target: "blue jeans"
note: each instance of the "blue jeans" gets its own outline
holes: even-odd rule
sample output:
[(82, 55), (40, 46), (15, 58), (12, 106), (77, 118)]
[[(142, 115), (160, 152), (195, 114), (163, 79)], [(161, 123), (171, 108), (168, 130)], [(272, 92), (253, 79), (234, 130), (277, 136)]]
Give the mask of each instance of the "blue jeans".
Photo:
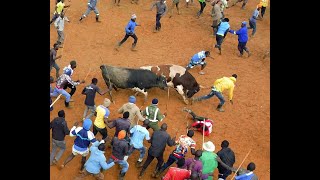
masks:
[(69, 93), (63, 89), (59, 89), (55, 87), (52, 93), (50, 93), (51, 98), (52, 97), (56, 97), (60, 94), (61, 94), (66, 98), (66, 102), (69, 102), (71, 97)]
[(60, 76), (59, 73), (60, 68), (56, 62), (52, 63), (54, 64), (50, 64), (50, 73), (52, 69), (53, 66), (56, 70), (56, 78), (58, 78)]
[(132, 146), (131, 147), (128, 152), (128, 156), (130, 156), (133, 152), (134, 150), (138, 150), (140, 154), (140, 157), (138, 157), (142, 159), (145, 155), (146, 149), (144, 146), (140, 148), (136, 148)]
[(219, 105), (220, 106), (222, 106), (225, 102), (224, 98), (221, 92), (215, 91), (216, 90), (211, 90), (211, 92), (207, 95), (199, 97), (199, 101), (200, 100), (208, 99), (214, 96), (215, 94), (218, 98), (220, 102)]
[(249, 25), (251, 26), (247, 29), (253, 29), (252, 34), (253, 36), (256, 32), (256, 22), (252, 21), (249, 20)]
[(168, 159), (167, 162), (164, 163), (160, 170), (160, 172), (164, 171), (166, 169), (173, 164), (173, 163), (178, 161), (180, 159), (176, 157), (172, 154), (170, 154)]
[[(129, 165), (127, 161), (123, 160), (119, 160), (117, 163), (122, 167), (121, 172), (122, 173), (126, 173), (128, 171)], [(107, 163), (108, 164), (115, 161), (114, 160), (113, 158), (112, 158), (110, 158)], [(110, 169), (112, 167), (111, 165)]]

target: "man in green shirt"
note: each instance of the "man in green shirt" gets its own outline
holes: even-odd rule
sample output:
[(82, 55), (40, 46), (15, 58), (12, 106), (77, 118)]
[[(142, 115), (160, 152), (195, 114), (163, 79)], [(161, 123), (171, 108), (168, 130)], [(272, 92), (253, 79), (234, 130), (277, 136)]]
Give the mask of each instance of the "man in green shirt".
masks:
[(147, 129), (152, 128), (154, 132), (160, 129), (158, 124), (159, 120), (160, 122), (164, 119), (167, 114), (165, 113), (164, 112), (163, 116), (158, 107), (158, 98), (157, 100), (156, 98), (152, 100), (152, 104), (145, 109), (142, 113), (143, 116), (146, 116), (146, 119), (149, 119), (149, 124), (147, 128)]
[(216, 159), (217, 155), (215, 152), (214, 154), (215, 146), (211, 141), (209, 141), (203, 144), (203, 146), (204, 152), (203, 150), (202, 155), (200, 158), (200, 161), (202, 161), (203, 167), (202, 173), (205, 174), (209, 174), (208, 179), (209, 180), (213, 180), (213, 174), (214, 170), (218, 167), (218, 162)]
[(205, 0), (199, 0), (201, 10), (200, 8), (200, 10), (197, 14), (197, 17), (198, 19), (203, 12), (206, 5), (206, 4)]

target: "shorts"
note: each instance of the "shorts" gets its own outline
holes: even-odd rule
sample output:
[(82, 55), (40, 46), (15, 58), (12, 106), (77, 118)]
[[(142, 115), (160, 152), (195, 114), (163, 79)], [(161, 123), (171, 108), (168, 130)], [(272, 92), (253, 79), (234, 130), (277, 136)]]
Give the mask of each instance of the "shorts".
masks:
[(83, 151), (79, 151), (74, 148), (74, 144), (72, 147), (72, 154), (75, 156), (79, 154), (83, 156), (84, 157), (86, 157), (89, 153), (89, 148), (86, 149), (88, 150)]
[(201, 61), (201, 62), (197, 64), (193, 64), (191, 60), (190, 63), (186, 66), (192, 69), (193, 67), (197, 65), (201, 65), (201, 66), (206, 64), (206, 62), (205, 61)]

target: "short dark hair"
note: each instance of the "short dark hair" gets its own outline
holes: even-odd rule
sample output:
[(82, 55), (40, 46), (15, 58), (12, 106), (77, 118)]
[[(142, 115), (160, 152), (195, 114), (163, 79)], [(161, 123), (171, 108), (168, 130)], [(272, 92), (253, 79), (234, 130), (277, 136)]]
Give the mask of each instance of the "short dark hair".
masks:
[(71, 60), (73, 61), (70, 61), (70, 65), (72, 66), (76, 66), (77, 65), (75, 60)]
[(208, 56), (210, 55), (210, 51), (205, 51), (205, 55)]
[(97, 78), (93, 78), (92, 81), (93, 85), (94, 84), (98, 82)]
[(64, 110), (60, 110), (58, 113), (58, 116), (61, 117), (65, 117), (65, 113)]
[(237, 74), (234, 74), (231, 76), (237, 79)]
[(224, 20), (225, 22), (229, 22), (229, 19), (228, 18), (224, 18)]
[(193, 171), (190, 176), (190, 179), (193, 180), (199, 180), (200, 178), (199, 179), (199, 174), (195, 171)]
[(147, 119), (146, 118), (143, 122), (143, 125), (148, 125), (150, 121)]
[(128, 111), (127, 111), (123, 113), (123, 118), (128, 118), (130, 114), (129, 113)]
[(167, 130), (167, 124), (165, 123), (164, 122), (161, 126), (162, 131), (163, 130)]
[(105, 144), (106, 143), (101, 143), (98, 147), (99, 150), (101, 151), (105, 151), (105, 147), (106, 149)]
[(193, 137), (194, 133), (194, 131), (192, 130), (188, 130), (187, 136), (189, 137)]
[(177, 161), (177, 165), (179, 169), (180, 168), (185, 164), (185, 158), (181, 158)]
[(254, 169), (256, 168), (254, 163), (252, 162), (250, 162), (247, 167), (247, 170), (252, 171), (256, 170)]
[(222, 149), (223, 148), (227, 148), (229, 146), (229, 142), (227, 140), (223, 140), (221, 144)]
[(58, 43), (54, 43), (53, 47), (55, 48), (59, 46), (59, 44)]
[(197, 157), (201, 157), (202, 155), (202, 150), (197, 150), (195, 153), (196, 158)]

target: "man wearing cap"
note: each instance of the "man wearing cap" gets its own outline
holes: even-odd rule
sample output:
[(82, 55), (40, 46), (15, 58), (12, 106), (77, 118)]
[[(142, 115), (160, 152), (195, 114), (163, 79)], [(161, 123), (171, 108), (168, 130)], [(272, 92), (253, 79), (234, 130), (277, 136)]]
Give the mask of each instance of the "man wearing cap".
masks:
[(242, 57), (243, 55), (243, 51), (246, 51), (248, 53), (248, 57), (250, 57), (250, 55), (251, 55), (249, 50), (246, 46), (248, 39), (248, 35), (247, 28), (246, 23), (247, 25), (246, 21), (243, 21), (241, 25), (241, 28), (238, 30), (237, 31), (233, 30), (229, 30), (230, 33), (238, 35), (238, 47), (239, 53), (240, 51), (239, 57)]
[(154, 158), (157, 158), (158, 162), (156, 166), (155, 170), (152, 175), (152, 177), (155, 177), (161, 166), (164, 161), (163, 158), (163, 154), (167, 145), (171, 147), (172, 146), (175, 144), (175, 138), (177, 137), (173, 137), (172, 140), (170, 136), (166, 131), (167, 129), (167, 125), (168, 124), (164, 123), (161, 125), (161, 129), (157, 131), (154, 131), (152, 135), (150, 140), (147, 142), (151, 143), (151, 145), (148, 151), (148, 156), (146, 160), (142, 166), (142, 169), (139, 174), (139, 178), (141, 178), (144, 174), (147, 168)]
[(135, 33), (135, 31), (134, 31), (136, 26), (141, 26), (135, 22), (136, 20), (136, 16), (134, 13), (131, 17), (131, 18), (125, 29), (126, 35), (125, 33), (125, 37), (118, 43), (118, 48), (129, 38), (127, 37), (131, 37), (135, 40), (134, 41), (132, 45), (131, 50), (135, 50), (134, 48), (136, 47), (137, 41), (138, 39)]
[(201, 71), (198, 73), (201, 75), (205, 74), (202, 70), (205, 68), (207, 63), (206, 63), (205, 59), (210, 56), (210, 51), (203, 51), (205, 50), (201, 51), (193, 55), (193, 56), (190, 60), (189, 64), (186, 66), (186, 70), (192, 69), (195, 66), (201, 65)]
[(131, 138), (130, 139), (130, 146), (128, 154), (129, 157), (133, 152), (134, 150), (138, 150), (140, 154), (140, 156), (138, 160), (137, 161), (137, 165), (141, 164), (143, 159), (145, 155), (146, 149), (143, 144), (143, 140), (145, 139), (148, 141), (150, 140), (149, 131), (145, 128), (148, 127), (149, 121), (147, 118), (145, 121), (144, 119), (143, 125), (136, 125), (131, 128), (130, 131)]
[(218, 25), (218, 30), (216, 34), (216, 39), (217, 45), (216, 43), (215, 48), (218, 48), (219, 49), (219, 53), (221, 56), (221, 47), (222, 43), (228, 32), (230, 27), (229, 23), (229, 19), (228, 18), (224, 18), (221, 22), (219, 26)]
[(154, 98), (151, 105), (147, 107), (146, 108), (142, 113), (143, 116), (146, 116), (146, 119), (149, 119), (149, 125), (147, 129), (152, 128), (154, 132), (160, 129), (158, 124), (159, 120), (161, 122), (165, 117), (167, 115), (166, 112), (162, 115), (159, 108), (158, 107), (158, 99), (156, 98)]
[(112, 147), (112, 153), (107, 163), (115, 162), (116, 161), (122, 168), (119, 174), (119, 179), (122, 180), (124, 177), (127, 171), (128, 171), (129, 165), (127, 161), (127, 156), (129, 147), (128, 142), (123, 138), (125, 138), (127, 133), (125, 130), (121, 130), (113, 139), (111, 143)]
[[(50, 96), (55, 97), (57, 97), (59, 93), (60, 94), (61, 94), (66, 98), (65, 103), (65, 107), (70, 107), (69, 104), (70, 100), (71, 102), (71, 97), (74, 93), (76, 89), (75, 86), (85, 82), (84, 80), (80, 82), (80, 80), (74, 81), (71, 78), (71, 77), (73, 70), (76, 66), (76, 65), (75, 61), (71, 61), (70, 64), (71, 64), (70, 68), (64, 68), (64, 73), (57, 79), (56, 86)], [(66, 91), (64, 90), (68, 87), (71, 87), (71, 91), (70, 94)]]
[(95, 136), (94, 135), (90, 130), (92, 123), (93, 122), (89, 119), (85, 119), (83, 122), (83, 127), (76, 127), (77, 124), (76, 124), (72, 127), (70, 131), (70, 135), (71, 137), (76, 136), (76, 139), (74, 140), (74, 144), (72, 147), (72, 153), (69, 155), (61, 166), (61, 169), (64, 168), (67, 163), (68, 163), (78, 154), (82, 156), (80, 171), (82, 171), (84, 167), (84, 165), (86, 161), (86, 157), (89, 153), (89, 147), (90, 143), (94, 143), (96, 140)]
[(100, 21), (99, 20), (99, 12), (96, 6), (98, 1), (99, 0), (88, 0), (88, 7), (85, 13), (80, 17), (79, 21), (81, 22), (82, 20), (83, 19), (87, 17), (91, 11), (95, 11), (94, 12), (96, 15), (96, 22), (102, 22)]
[[(108, 120), (107, 123), (108, 121), (107, 125), (110, 129), (115, 127), (116, 130), (115, 131), (114, 137), (117, 137), (119, 132), (122, 130), (124, 130), (128, 133), (129, 133), (130, 127), (130, 122), (128, 118), (129, 116), (129, 112), (127, 111), (126, 110), (123, 114), (123, 118), (120, 118), (112, 120)], [(127, 139), (128, 139), (127, 135), (126, 138)]]
[[(98, 81), (97, 78), (93, 78), (91, 84), (87, 86), (82, 90), (82, 94), (85, 95), (86, 95), (85, 101), (84, 103), (86, 107), (83, 115), (83, 120), (86, 119), (90, 119), (94, 113), (96, 109), (95, 102), (95, 96), (97, 92), (101, 95), (103, 95), (108, 92), (108, 89), (104, 91), (101, 91), (99, 87), (97, 85)], [(87, 117), (87, 113), (89, 110), (91, 111), (89, 115)]]
[(160, 19), (167, 13), (168, 9), (166, 4), (164, 0), (160, 0), (155, 2), (151, 5), (151, 10), (150, 8), (151, 12), (155, 5), (157, 9), (156, 18), (156, 24), (154, 33), (155, 32), (160, 31), (161, 27)]
[(256, 32), (256, 21), (259, 15), (259, 12), (261, 8), (261, 5), (258, 5), (256, 9), (254, 10), (253, 14), (249, 19), (249, 26), (251, 26), (247, 28), (249, 29), (253, 29), (251, 37), (255, 37), (254, 36)]
[(56, 43), (54, 44), (52, 49), (50, 49), (50, 73), (52, 69), (53, 66), (55, 68), (56, 72), (56, 77), (57, 79), (60, 75), (59, 72), (60, 68), (56, 62), (56, 60), (62, 57), (62, 55), (56, 56), (57, 52), (59, 48), (59, 44)]
[[(217, 154), (221, 160), (223, 162), (229, 166), (229, 167), (233, 167), (233, 165), (235, 162), (235, 155), (231, 148), (229, 148), (229, 143), (227, 140), (223, 140), (225, 141), (222, 141), (221, 146), (222, 149), (221, 150), (217, 152)], [(218, 174), (219, 179), (225, 180), (232, 172), (232, 171), (226, 168), (220, 163), (218, 163), (218, 167), (219, 175)]]
[(233, 92), (235, 85), (236, 80), (237, 78), (237, 74), (234, 74), (230, 77), (223, 77), (215, 81), (213, 87), (212, 85), (212, 89), (208, 95), (202, 96), (197, 98), (193, 98), (192, 102), (200, 101), (211, 98), (212, 97), (215, 95), (217, 96), (220, 102), (218, 106), (217, 105), (217, 110), (220, 112), (224, 112), (224, 110), (222, 108), (225, 102), (223, 95), (222, 96), (223, 91), (228, 90), (229, 92), (229, 100), (232, 105), (233, 103)]
[(209, 141), (203, 144), (203, 146), (204, 152), (203, 150), (202, 155), (200, 158), (200, 161), (201, 159), (203, 165), (203, 169), (202, 173), (205, 174), (209, 174), (208, 179), (209, 180), (213, 180), (213, 174), (215, 169), (217, 168), (218, 164), (217, 160), (216, 159), (217, 155), (215, 152), (214, 154), (215, 146), (211, 141)]
[(112, 167), (114, 164), (114, 162), (109, 163), (106, 163), (106, 158), (104, 154), (105, 152), (105, 141), (103, 140), (94, 142), (90, 148), (90, 153), (91, 151), (89, 158), (86, 162), (84, 166), (84, 171), (81, 172), (81, 175), (76, 178), (76, 180), (80, 180), (89, 175), (93, 175), (97, 180), (104, 180), (104, 174), (100, 171), (101, 169), (105, 171)]
[(181, 135), (177, 141), (176, 139), (175, 145), (176, 143), (176, 147), (173, 151), (169, 156), (167, 162), (165, 162), (156, 175), (157, 178), (163, 171), (164, 171), (174, 163), (178, 161), (180, 159), (184, 158), (188, 151), (188, 150), (190, 146), (191, 152), (191, 154), (194, 155), (196, 151), (195, 149), (196, 145), (196, 143), (192, 138), (194, 134), (194, 131), (189, 129), (187, 135)]
[(138, 121), (139, 120), (135, 121), (136, 117), (141, 121), (144, 121), (145, 119), (142, 115), (139, 108), (135, 103), (136, 103), (136, 99), (135, 96), (130, 96), (129, 98), (129, 102), (122, 105), (122, 106), (118, 111), (118, 113), (122, 114), (127, 111), (129, 112), (129, 116), (128, 118), (130, 121), (130, 128), (131, 128), (136, 125), (137, 125)]
[[(66, 145), (65, 138), (66, 135), (69, 135), (70, 131), (67, 125), (67, 123), (65, 119), (65, 114), (64, 110), (60, 110), (58, 113), (58, 117), (54, 118), (50, 123), (50, 129), (52, 129), (52, 151), (50, 155), (50, 165), (57, 164), (57, 163), (63, 154), (66, 149)], [(56, 153), (58, 148), (60, 148), (60, 150), (56, 156)], [(73, 125), (77, 125), (76, 123)]]
[(105, 98), (103, 102), (103, 104), (99, 105), (96, 109), (96, 117), (93, 126), (93, 134), (95, 135), (99, 132), (102, 136), (102, 140), (103, 138), (106, 142), (108, 136), (107, 127), (106, 129), (107, 120), (110, 114), (110, 112), (108, 108), (109, 107), (111, 103), (109, 99), (107, 98)]

